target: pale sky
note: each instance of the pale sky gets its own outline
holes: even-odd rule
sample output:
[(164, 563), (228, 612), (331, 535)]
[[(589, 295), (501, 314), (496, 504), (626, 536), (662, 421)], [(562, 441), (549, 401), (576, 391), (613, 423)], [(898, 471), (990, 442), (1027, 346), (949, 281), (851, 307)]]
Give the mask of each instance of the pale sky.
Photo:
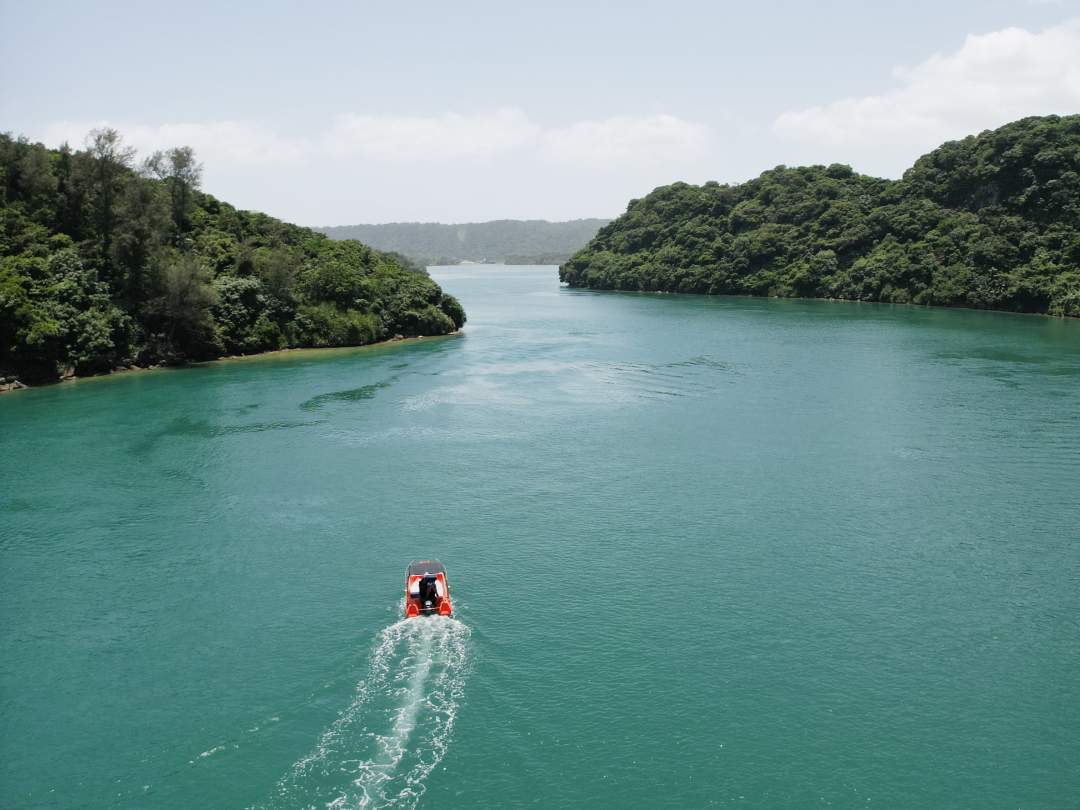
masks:
[(848, 162), (861, 172), (894, 177), (938, 143), (1033, 114), (1080, 113), (1080, 0), (980, 0), (684, 2), (537, 3), (483, 2), (71, 2), (0, 0), (0, 128), (56, 146), (65, 139), (77, 146), (92, 126), (113, 125), (144, 155), (155, 148), (191, 144), (204, 164), (204, 190), (232, 203), (309, 226), (398, 221), (464, 222), (501, 218), (565, 218), (618, 215), (630, 200), (673, 180), (739, 182), (778, 164)]

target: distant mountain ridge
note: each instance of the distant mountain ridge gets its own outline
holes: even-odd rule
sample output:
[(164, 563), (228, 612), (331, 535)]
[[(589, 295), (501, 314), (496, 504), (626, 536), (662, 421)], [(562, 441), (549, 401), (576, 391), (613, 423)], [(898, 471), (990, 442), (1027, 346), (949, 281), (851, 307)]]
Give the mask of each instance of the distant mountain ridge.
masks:
[(412, 222), (323, 227), (313, 229), (336, 240), (349, 239), (360, 240), (376, 249), (399, 253), (415, 261), (426, 264), (453, 264), (461, 262), (497, 262), (513, 264), (559, 264), (584, 247), (610, 219), (590, 218), (558, 222), (542, 220), (497, 220), (485, 222), (451, 224)]

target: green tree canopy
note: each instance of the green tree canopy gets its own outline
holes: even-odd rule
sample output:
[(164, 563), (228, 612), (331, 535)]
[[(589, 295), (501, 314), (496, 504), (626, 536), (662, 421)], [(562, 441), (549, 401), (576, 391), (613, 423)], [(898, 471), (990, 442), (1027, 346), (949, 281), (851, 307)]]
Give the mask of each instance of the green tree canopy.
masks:
[(777, 167), (742, 185), (674, 183), (639, 199), (560, 268), (560, 277), (572, 286), (611, 289), (815, 297), (973, 307), (1080, 316), (1080, 116), (1029, 118), (945, 145), (923, 157), (898, 182), (867, 177), (846, 166)]
[(201, 167), (190, 147), (155, 152), (136, 173), (134, 152), (114, 129), (90, 132), (85, 150), (50, 149), (22, 138), (0, 134), (0, 375), (15, 374), (28, 381), (55, 379), (69, 369), (88, 374), (131, 363), (167, 363), (289, 347), (359, 345), (393, 337), (446, 334), (460, 327), (466, 318), (460, 304), (411, 261), (352, 241), (333, 241), (318, 233), (254, 212), (241, 211), (200, 191)]

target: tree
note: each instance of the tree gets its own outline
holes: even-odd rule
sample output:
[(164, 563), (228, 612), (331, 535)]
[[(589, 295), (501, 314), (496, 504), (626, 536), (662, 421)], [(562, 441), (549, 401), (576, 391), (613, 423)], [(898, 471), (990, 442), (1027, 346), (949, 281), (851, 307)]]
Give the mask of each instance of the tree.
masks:
[(151, 258), (168, 240), (171, 231), (168, 208), (157, 185), (140, 178), (133, 178), (126, 186), (117, 206), (118, 219), (111, 251), (111, 258), (117, 271), (114, 281), (117, 293), (132, 309), (145, 300), (149, 292), (147, 277)]
[(466, 320), (466, 315), (464, 309), (458, 300), (454, 296), (447, 294), (443, 294), (440, 307), (445, 314), (451, 319), (455, 329), (460, 329), (464, 324)]
[(92, 130), (86, 138), (86, 155), (88, 159), (94, 205), (96, 224), (101, 242), (101, 254), (107, 258), (110, 254), (116, 218), (115, 210), (117, 201), (135, 157), (135, 148), (124, 145), (122, 137), (117, 130), (108, 127)]
[(187, 221), (192, 195), (199, 187), (201, 181), (202, 165), (196, 161), (194, 150), (187, 145), (163, 151), (157, 151), (144, 163), (144, 171), (149, 175), (163, 182), (169, 193), (176, 242), (179, 243), (187, 229)]
[(53, 380), (62, 369), (71, 366), (83, 372), (109, 369), (117, 359), (117, 339), (126, 332), (129, 318), (111, 303), (107, 286), (99, 280), (95, 269), (84, 265), (68, 240), (67, 245), (47, 257), (29, 255), (3, 257), (0, 262), (0, 366), (16, 370), (27, 380)]
[(11, 373), (28, 382), (55, 380), (69, 368), (81, 373), (106, 372), (132, 358), (141, 365), (212, 358), (225, 351), (246, 352), (305, 345), (359, 345), (397, 334), (442, 334), (463, 322), (464, 312), (424, 271), (405, 260), (352, 241), (332, 241), (312, 231), (256, 212), (242, 211), (199, 191), (200, 169), (192, 150), (183, 147), (159, 152), (136, 173), (131, 167), (134, 153), (113, 129), (91, 132), (85, 150), (54, 149), (0, 132), (0, 377)]
[(632, 202), (624, 215), (599, 231), (593, 241), (560, 267), (560, 278), (573, 286), (651, 291), (656, 290), (767, 295), (826, 295), (848, 299), (954, 305), (1036, 312), (1071, 312), (1075, 307), (1075, 289), (1061, 279), (1080, 264), (1080, 115), (1029, 118), (943, 146), (923, 157), (898, 182), (862, 176), (845, 166), (777, 167), (740, 186), (670, 184)]
[(58, 150), (56, 164), (56, 173), (58, 181), (57, 191), (59, 198), (58, 208), (54, 218), (54, 227), (77, 242), (85, 238), (86, 222), (85, 210), (87, 189), (85, 183), (81, 183), (76, 170), (76, 161), (68, 144), (64, 142)]
[(159, 293), (150, 306), (163, 328), (164, 345), (163, 352), (172, 359), (211, 357), (219, 347), (212, 309), (219, 300), (208, 271), (194, 255), (170, 251), (156, 256), (156, 280)]
[(129, 318), (111, 302), (107, 285), (100, 281), (95, 269), (85, 266), (73, 249), (64, 249), (52, 255), (49, 259), (47, 280), (37, 288), (44, 309), (58, 326), (62, 350), (55, 359), (58, 363), (71, 365), (77, 372), (104, 371), (114, 366), (118, 359), (118, 341), (126, 334)]
[(26, 147), (16, 166), (17, 170), (18, 184), (23, 195), (29, 199), (35, 198), (50, 202), (57, 189), (58, 181), (52, 169), (49, 153), (45, 148), (37, 144), (24, 144)]

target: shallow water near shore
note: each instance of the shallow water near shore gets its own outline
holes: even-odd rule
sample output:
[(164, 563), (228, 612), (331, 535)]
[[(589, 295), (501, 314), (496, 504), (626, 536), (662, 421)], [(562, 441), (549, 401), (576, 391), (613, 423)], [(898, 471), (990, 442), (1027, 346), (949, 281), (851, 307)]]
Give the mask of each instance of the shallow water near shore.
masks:
[[(1077, 807), (1080, 796), (1080, 323), (1040, 317), (846, 303), (597, 293), (559, 288), (555, 268), (433, 268), (432, 274), (470, 314), (461, 338), (117, 377), (108, 384), (54, 386), (0, 397), (0, 806), (18, 808), (629, 806), (634, 807)], [(408, 560), (431, 555), (447, 564), (456, 618), (401, 622), (400, 593)]]

